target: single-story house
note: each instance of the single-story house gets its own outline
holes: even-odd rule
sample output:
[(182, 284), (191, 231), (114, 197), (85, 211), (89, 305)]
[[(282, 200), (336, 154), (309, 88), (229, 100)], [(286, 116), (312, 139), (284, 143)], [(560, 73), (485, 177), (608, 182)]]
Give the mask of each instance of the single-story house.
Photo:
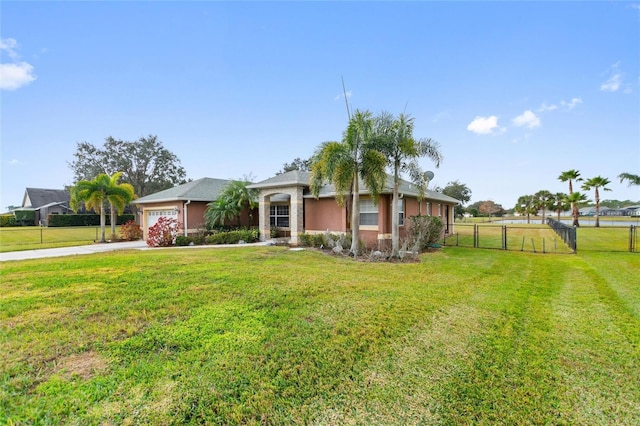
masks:
[[(218, 199), (223, 190), (232, 181), (221, 179), (216, 179), (206, 177), (139, 198), (132, 202), (138, 206), (140, 218), (140, 223), (146, 240), (148, 233), (148, 229), (156, 223), (160, 217), (175, 218), (183, 228), (184, 235), (196, 233), (204, 224), (204, 215), (208, 204)], [(240, 218), (240, 226), (257, 226), (257, 212), (242, 211)]]
[(70, 194), (67, 190), (36, 188), (26, 188), (21, 207), (19, 210), (31, 210), (35, 212), (35, 225), (47, 226), (47, 216), (51, 214), (74, 214), (69, 206)]
[[(347, 233), (349, 220), (347, 205), (339, 206), (336, 202), (336, 192), (332, 184), (325, 184), (321, 189), (317, 199), (310, 191), (310, 173), (294, 170), (248, 186), (259, 191), (259, 223), (261, 239), (269, 240), (271, 228), (276, 227), (290, 232), (292, 244), (298, 244), (298, 236), (304, 233)], [(457, 199), (432, 191), (426, 191), (422, 200), (418, 202), (419, 190), (415, 185), (403, 180), (400, 185), (399, 216), (401, 238), (405, 233), (405, 218), (417, 215), (428, 215), (440, 217), (445, 225), (447, 233), (453, 233), (454, 221), (454, 206), (460, 203)], [(360, 184), (360, 237), (370, 246), (391, 239), (391, 222), (393, 178), (389, 176), (384, 189), (379, 196), (378, 203), (374, 203), (366, 187)]]

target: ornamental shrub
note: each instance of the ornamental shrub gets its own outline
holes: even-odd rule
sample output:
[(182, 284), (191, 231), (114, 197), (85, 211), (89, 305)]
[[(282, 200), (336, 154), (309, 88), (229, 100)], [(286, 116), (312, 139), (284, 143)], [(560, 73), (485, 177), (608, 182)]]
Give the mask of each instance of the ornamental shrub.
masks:
[(121, 238), (126, 241), (133, 241), (141, 239), (143, 236), (143, 230), (135, 222), (131, 220), (122, 225), (120, 231)]
[(14, 215), (12, 214), (7, 214), (3, 215), (0, 215), (0, 227), (13, 227), (17, 225), (16, 219)]
[(191, 237), (182, 235), (178, 235), (176, 238), (175, 242), (176, 246), (186, 246), (190, 245), (193, 241)]
[(407, 236), (411, 238), (411, 242), (410, 247), (417, 251), (424, 251), (431, 245), (443, 238), (445, 228), (441, 219), (434, 216), (412, 216), (408, 222), (407, 231)]
[(155, 225), (151, 226), (148, 231), (147, 244), (150, 247), (166, 247), (174, 245), (180, 227), (178, 221), (173, 218), (168, 218), (163, 216), (159, 218)]
[(243, 229), (239, 230), (225, 232), (218, 232), (211, 235), (205, 237), (205, 244), (236, 244), (242, 241), (249, 243), (255, 242), (259, 241), (259, 233), (257, 229)]

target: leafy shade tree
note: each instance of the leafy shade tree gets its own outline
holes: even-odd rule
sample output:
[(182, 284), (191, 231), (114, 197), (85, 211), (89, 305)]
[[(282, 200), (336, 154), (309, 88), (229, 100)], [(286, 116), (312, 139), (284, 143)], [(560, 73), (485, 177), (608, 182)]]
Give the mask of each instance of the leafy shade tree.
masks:
[(599, 189), (606, 191), (612, 190), (605, 186), (611, 183), (609, 179), (598, 176), (586, 180), (582, 185), (582, 189), (587, 190), (594, 189), (595, 197), (596, 208), (595, 215), (595, 227), (599, 227), (599, 220), (600, 198)]
[(560, 221), (561, 213), (571, 208), (571, 204), (568, 200), (568, 195), (564, 193), (561, 192), (553, 194), (553, 198), (552, 202), (551, 209), (557, 213), (557, 220)]
[(245, 210), (249, 212), (249, 217), (251, 220), (251, 211), (257, 207), (257, 190), (248, 188), (250, 182), (248, 177), (243, 180), (233, 180), (227, 185), (217, 200), (208, 204), (208, 208), (205, 212), (205, 221), (209, 226), (222, 225), (235, 218), (238, 226), (241, 226), (241, 213)]
[(106, 220), (105, 205), (110, 199), (117, 200), (115, 199), (123, 200), (131, 197), (131, 192), (129, 188), (113, 183), (117, 181), (117, 177), (115, 180), (107, 174), (100, 174), (92, 180), (81, 180), (76, 185), (71, 188), (71, 194), (70, 207), (77, 212), (81, 203), (84, 203), (88, 209), (92, 209), (100, 214), (101, 238), (100, 242), (106, 242), (105, 235)]
[(101, 148), (87, 142), (78, 143), (74, 156), (74, 160), (68, 163), (73, 172), (76, 181), (89, 180), (100, 174), (112, 175), (118, 171), (122, 171), (122, 180), (132, 185), (137, 195), (141, 197), (166, 189), (185, 182), (186, 173), (177, 156), (165, 148), (155, 135), (140, 138), (136, 141), (124, 141), (108, 137)]
[(339, 205), (345, 205), (345, 195), (350, 192), (352, 196), (351, 221), (352, 243), (350, 251), (356, 257), (359, 252), (359, 238), (360, 218), (359, 185), (361, 179), (369, 191), (373, 200), (377, 203), (379, 192), (384, 186), (386, 178), (386, 169), (387, 160), (384, 154), (375, 148), (374, 133), (374, 121), (371, 112), (356, 110), (350, 120), (341, 142), (332, 141), (321, 144), (317, 149), (312, 158), (311, 175), (311, 189), (314, 196), (318, 197), (323, 184), (327, 182), (333, 183), (336, 193), (336, 199)]
[(514, 210), (518, 213), (522, 215), (526, 215), (528, 225), (530, 222), (530, 215), (533, 214), (535, 215), (537, 211), (535, 204), (534, 196), (530, 195), (524, 195), (519, 197), (516, 203)]
[(472, 192), (466, 185), (456, 180), (448, 183), (442, 190), (442, 194), (449, 196), (458, 200), (461, 202), (461, 206), (455, 206), (456, 215), (461, 215), (465, 212), (464, 205), (470, 201), (472, 196)]
[(423, 173), (418, 164), (420, 158), (426, 157), (431, 159), (438, 168), (443, 158), (439, 150), (439, 144), (430, 138), (418, 139), (413, 137), (414, 123), (414, 118), (401, 113), (396, 119), (390, 113), (383, 113), (375, 118), (375, 143), (379, 150), (386, 155), (393, 177), (392, 214), (392, 256), (397, 257), (399, 253), (399, 189), (401, 173), (408, 173), (413, 182), (420, 182), (423, 177)]
[(547, 210), (552, 208), (553, 202), (553, 195), (550, 191), (546, 190), (541, 190), (533, 195), (533, 203), (536, 210), (535, 215), (538, 211), (542, 211), (542, 224), (545, 224), (546, 212)]
[(481, 214), (486, 215), (490, 218), (493, 215), (501, 213), (504, 209), (501, 205), (496, 203), (491, 200), (487, 200), (481, 202), (478, 209)]
[(110, 191), (107, 195), (107, 199), (110, 205), (111, 219), (111, 235), (115, 237), (115, 230), (117, 219), (117, 214), (122, 214), (126, 205), (135, 199), (135, 192), (133, 186), (127, 183), (117, 183), (122, 173), (117, 171), (110, 179), (110, 187), (122, 189), (124, 191)]
[(284, 163), (282, 169), (276, 174), (280, 174), (295, 170), (310, 172), (311, 170), (311, 165), (312, 159), (302, 159), (297, 157), (290, 163)]
[(619, 177), (621, 183), (626, 180), (627, 181), (629, 186), (640, 186), (640, 175), (636, 175), (629, 173), (623, 173), (618, 176), (618, 179)]
[[(573, 195), (573, 181), (581, 181), (580, 172), (576, 170), (572, 169), (561, 173), (558, 179), (562, 182), (569, 182), (569, 196)], [(579, 227), (579, 214), (578, 207), (576, 203), (572, 203), (571, 208), (572, 210), (573, 226)]]

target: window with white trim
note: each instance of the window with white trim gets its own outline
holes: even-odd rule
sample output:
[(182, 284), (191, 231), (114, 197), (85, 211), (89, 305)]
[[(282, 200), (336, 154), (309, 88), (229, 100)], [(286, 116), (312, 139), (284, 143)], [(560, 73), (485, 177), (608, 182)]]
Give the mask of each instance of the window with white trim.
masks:
[(270, 205), (270, 227), (287, 228), (290, 226), (289, 213), (289, 205)]
[(398, 222), (400, 226), (404, 225), (405, 212), (404, 211), (404, 199), (398, 199), (398, 206), (399, 222)]
[(438, 215), (439, 217), (442, 216), (442, 204), (440, 203), (438, 203)]
[(360, 199), (360, 224), (367, 226), (378, 226), (378, 208), (371, 199)]
[(431, 202), (427, 202), (426, 205), (426, 214), (427, 216), (431, 216)]

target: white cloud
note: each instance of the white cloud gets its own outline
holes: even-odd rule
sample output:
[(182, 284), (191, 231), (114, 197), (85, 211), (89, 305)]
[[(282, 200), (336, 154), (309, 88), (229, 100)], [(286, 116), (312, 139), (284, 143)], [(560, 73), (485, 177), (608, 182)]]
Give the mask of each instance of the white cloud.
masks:
[(467, 129), (472, 132), (479, 134), (492, 134), (494, 130), (498, 127), (497, 121), (499, 117), (495, 116), (485, 117), (477, 116), (472, 122), (468, 124)]
[(33, 66), (25, 62), (19, 62), (21, 63), (4, 64), (0, 64), (0, 90), (15, 90), (35, 80), (36, 78), (33, 74)]
[(334, 101), (337, 101), (345, 98), (346, 95), (346, 97), (347, 99), (352, 97), (352, 93), (351, 91), (347, 91), (346, 94), (344, 93), (342, 93), (334, 97)]
[(15, 159), (13, 159), (9, 161), (9, 165), (14, 166), (20, 165), (22, 164), (19, 160)]
[(571, 101), (567, 102), (566, 103), (563, 99), (561, 102), (561, 105), (569, 110), (571, 110), (577, 106), (578, 105), (583, 103), (582, 99), (580, 98), (572, 98)]
[(608, 80), (601, 84), (600, 89), (601, 91), (614, 92), (618, 91), (620, 89), (622, 76), (620, 73), (616, 73), (611, 76)]
[(15, 39), (9, 38), (4, 39), (0, 39), (0, 51), (6, 52), (6, 54), (14, 61), (11, 63), (4, 63), (0, 64), (0, 90), (15, 90), (23, 86), (28, 84), (36, 79), (35, 75), (33, 73), (33, 66), (26, 62), (18, 62), (17, 43)]
[(606, 73), (609, 74), (609, 78), (605, 82), (601, 84), (600, 89), (601, 91), (610, 92), (616, 92), (622, 90), (623, 93), (628, 94), (632, 92), (631, 85), (623, 82), (624, 73), (619, 70), (620, 64), (620, 60), (619, 62), (614, 63)]
[(554, 104), (548, 105), (545, 103), (543, 103), (537, 111), (540, 112), (552, 111), (557, 109), (558, 107), (558, 106)]
[(516, 126), (521, 127), (523, 126), (531, 129), (540, 126), (541, 124), (540, 118), (536, 116), (535, 113), (530, 110), (527, 110), (520, 115), (514, 118), (511, 122)]

